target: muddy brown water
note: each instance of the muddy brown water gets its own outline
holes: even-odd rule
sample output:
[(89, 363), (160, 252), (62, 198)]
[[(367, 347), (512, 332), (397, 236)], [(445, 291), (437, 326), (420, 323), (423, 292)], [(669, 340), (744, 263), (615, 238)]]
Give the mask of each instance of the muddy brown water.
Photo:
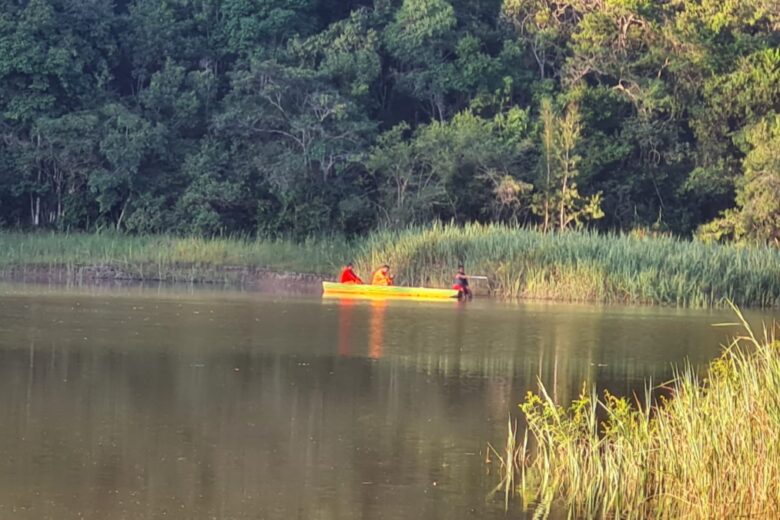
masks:
[[(501, 497), (488, 497), (497, 480), (494, 464), (485, 464), (486, 442), (502, 443), (508, 418), (524, 394), (541, 380), (561, 403), (574, 398), (584, 380), (620, 394), (640, 392), (648, 379), (657, 383), (671, 377), (673, 364), (705, 365), (737, 329), (711, 326), (735, 320), (731, 312), (542, 303), (366, 301), (175, 287), (75, 288), (5, 283), (0, 292), (0, 518), (39, 519), (134, 519), (138, 518), (209, 519), (502, 519), (528, 516), (514, 503), (506, 514)], [(753, 323), (773, 319), (772, 313), (750, 312)]]

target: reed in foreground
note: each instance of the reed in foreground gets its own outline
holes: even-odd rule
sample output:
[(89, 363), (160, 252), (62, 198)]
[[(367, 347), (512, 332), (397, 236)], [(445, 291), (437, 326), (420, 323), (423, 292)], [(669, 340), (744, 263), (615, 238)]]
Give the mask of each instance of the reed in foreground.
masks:
[(609, 395), (602, 400), (593, 395), (583, 395), (568, 408), (555, 405), (542, 388), (540, 395), (529, 394), (521, 407), (528, 426), (522, 437), (511, 426), (505, 453), (501, 458), (504, 480), (502, 487), (511, 494), (518, 491), (541, 518), (556, 506), (578, 518), (780, 518), (780, 343), (767, 334), (760, 342), (743, 321), (748, 334), (735, 340), (709, 368), (701, 381), (690, 368), (681, 372), (670, 386), (672, 397), (658, 400), (651, 406), (643, 406)]

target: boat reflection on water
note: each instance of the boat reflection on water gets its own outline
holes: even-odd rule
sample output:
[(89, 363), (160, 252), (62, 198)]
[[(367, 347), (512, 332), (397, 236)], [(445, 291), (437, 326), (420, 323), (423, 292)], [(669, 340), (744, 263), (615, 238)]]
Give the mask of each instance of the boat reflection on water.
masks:
[(371, 300), (370, 305), (369, 347), (369, 357), (372, 359), (379, 359), (382, 357), (384, 336), (385, 316), (387, 304), (386, 300)]
[[(338, 305), (339, 322), (338, 333), (338, 354), (342, 357), (349, 357), (363, 354), (353, 351), (353, 336), (356, 330), (360, 330), (361, 323), (367, 323), (368, 346), (367, 357), (374, 359), (380, 359), (384, 352), (386, 315), (389, 302), (395, 301), (414, 302), (434, 302), (438, 304), (447, 303), (461, 307), (460, 301), (451, 299), (410, 297), (400, 298), (395, 298), (384, 296), (332, 294), (325, 293), (323, 297), (323, 302)], [(368, 312), (368, 320), (364, 319), (366, 308)]]
[[(384, 348), (384, 338), (385, 316), (387, 308), (387, 301), (383, 299), (373, 299), (362, 302), (369, 308), (368, 327), (368, 357), (372, 359), (381, 359)], [(342, 357), (350, 357), (354, 354), (352, 348), (352, 336), (354, 329), (356, 307), (361, 304), (356, 298), (338, 298), (339, 327), (338, 332), (338, 354)], [(363, 310), (358, 308), (357, 312)]]

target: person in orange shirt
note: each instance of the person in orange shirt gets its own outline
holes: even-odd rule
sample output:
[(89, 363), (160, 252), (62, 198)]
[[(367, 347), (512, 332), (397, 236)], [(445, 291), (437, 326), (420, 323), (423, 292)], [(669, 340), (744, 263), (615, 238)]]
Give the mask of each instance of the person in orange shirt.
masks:
[(376, 285), (389, 286), (393, 285), (393, 281), (394, 279), (393, 275), (389, 274), (389, 265), (385, 264), (373, 273), (372, 280), (372, 285)]
[(354, 272), (352, 262), (348, 262), (344, 268), (341, 274), (340, 279), (340, 283), (345, 284), (363, 284), (363, 282), (359, 276)]

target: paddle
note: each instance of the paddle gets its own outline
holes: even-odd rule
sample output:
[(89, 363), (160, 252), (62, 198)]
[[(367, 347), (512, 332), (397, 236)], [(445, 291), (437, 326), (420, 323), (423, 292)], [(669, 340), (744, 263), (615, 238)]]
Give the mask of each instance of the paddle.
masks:
[(488, 280), (488, 278), (487, 276), (477, 275), (468, 275), (466, 276), (470, 279), (481, 280)]

